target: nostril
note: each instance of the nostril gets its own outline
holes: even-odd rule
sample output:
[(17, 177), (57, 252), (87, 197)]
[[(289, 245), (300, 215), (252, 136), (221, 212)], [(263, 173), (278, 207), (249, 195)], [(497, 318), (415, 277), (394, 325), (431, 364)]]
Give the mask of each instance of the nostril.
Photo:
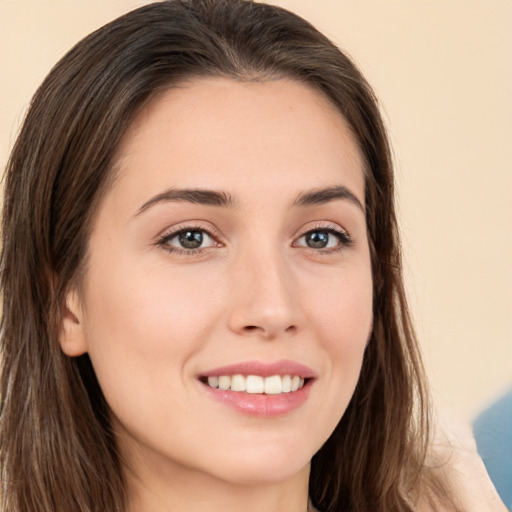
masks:
[[(243, 327), (243, 331), (246, 333), (261, 332), (273, 337), (279, 333), (276, 331), (269, 329), (268, 330), (263, 327), (256, 325), (248, 325)], [(289, 334), (294, 334), (298, 328), (294, 325), (291, 325), (286, 328), (282, 332)]]

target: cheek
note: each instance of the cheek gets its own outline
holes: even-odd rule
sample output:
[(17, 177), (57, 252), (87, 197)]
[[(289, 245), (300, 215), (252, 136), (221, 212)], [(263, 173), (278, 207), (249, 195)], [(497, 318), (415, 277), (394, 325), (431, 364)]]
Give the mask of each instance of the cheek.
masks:
[[(107, 399), (113, 408), (123, 403), (123, 395), (132, 393), (136, 380), (138, 388), (137, 393), (156, 388), (175, 387), (178, 380), (183, 380), (187, 361), (206, 343), (208, 330), (215, 321), (215, 298), (212, 294), (211, 286), (207, 279), (196, 279), (191, 282), (186, 273), (173, 272), (172, 276), (163, 269), (146, 270), (143, 266), (124, 265), (121, 259), (117, 265), (97, 266), (98, 271), (90, 273), (86, 295), (86, 308), (87, 312), (86, 333), (90, 357)], [(108, 268), (109, 272), (102, 273), (101, 268)]]
[(124, 264), (119, 262), (100, 266), (109, 272), (91, 272), (87, 294), (87, 307), (89, 322), (93, 329), (106, 331), (102, 337), (112, 340), (123, 338), (123, 347), (140, 348), (145, 351), (151, 347), (158, 349), (158, 343), (168, 347), (170, 338), (179, 338), (180, 331), (193, 332), (199, 331), (203, 328), (199, 319), (206, 316), (213, 301), (211, 284), (204, 278), (196, 275), (192, 280), (187, 272), (177, 272), (162, 265), (155, 267), (133, 264)]
[(361, 344), (365, 346), (369, 336), (372, 324), (373, 294), (371, 270), (369, 265), (359, 265), (350, 271), (334, 273), (329, 280), (324, 280), (324, 288), (319, 288), (313, 293), (308, 294), (309, 309), (317, 327), (322, 333), (325, 340), (331, 345), (332, 350), (341, 349), (360, 348)]
[(372, 327), (373, 297), (372, 280), (370, 264), (361, 264), (332, 272), (330, 279), (323, 279), (323, 288), (309, 286), (310, 292), (304, 309), (307, 317), (307, 322), (314, 331), (322, 359), (323, 373), (314, 392), (319, 394), (318, 408), (315, 412), (316, 439), (322, 440), (317, 450), (332, 433), (347, 409), (359, 379), (364, 355)]
[(308, 303), (308, 316), (317, 333), (328, 361), (327, 366), (330, 370), (334, 390), (341, 393), (348, 402), (357, 383), (365, 350), (371, 333), (373, 317), (373, 294), (371, 270), (369, 264), (356, 267), (352, 272), (340, 272), (330, 280), (323, 291), (319, 290), (314, 294), (310, 293)]

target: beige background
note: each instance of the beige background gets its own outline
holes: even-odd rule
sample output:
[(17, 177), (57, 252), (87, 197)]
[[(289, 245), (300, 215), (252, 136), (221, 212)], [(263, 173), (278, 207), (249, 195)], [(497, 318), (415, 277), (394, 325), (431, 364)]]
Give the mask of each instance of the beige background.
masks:
[[(469, 420), (493, 398), (512, 385), (512, 53), (512, 0), (284, 0), (276, 2), (308, 18), (354, 57), (381, 98), (396, 153), (400, 212), (405, 248), (408, 290), (437, 401)], [(3, 168), (18, 127), (33, 92), (53, 64), (81, 37), (118, 15), (146, 2), (130, 0), (0, 0), (0, 164)]]

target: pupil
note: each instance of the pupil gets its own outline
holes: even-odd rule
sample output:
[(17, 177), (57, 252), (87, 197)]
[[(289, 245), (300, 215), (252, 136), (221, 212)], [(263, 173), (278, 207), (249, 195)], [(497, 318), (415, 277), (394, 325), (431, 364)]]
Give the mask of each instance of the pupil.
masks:
[(185, 231), (179, 235), (179, 240), (182, 247), (189, 249), (193, 249), (197, 248), (201, 246), (203, 241), (203, 234), (199, 231)]
[(307, 245), (311, 248), (323, 248), (327, 246), (328, 242), (328, 233), (324, 232), (313, 232), (306, 235)]

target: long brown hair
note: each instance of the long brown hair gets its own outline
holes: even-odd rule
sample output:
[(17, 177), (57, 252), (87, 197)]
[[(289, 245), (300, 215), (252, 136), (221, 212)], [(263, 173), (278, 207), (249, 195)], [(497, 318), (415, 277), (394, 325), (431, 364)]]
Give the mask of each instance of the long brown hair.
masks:
[(386, 134), (374, 94), (360, 72), (344, 53), (303, 19), (280, 8), (243, 0), (171, 0), (147, 5), (121, 17), (80, 41), (53, 69), (35, 94), (7, 166), (2, 226), (1, 284), (3, 297), (0, 447), (1, 501), (6, 512), (123, 512), (125, 507), (124, 484), (107, 406), (87, 355), (68, 359), (59, 347), (60, 311), (67, 289), (79, 280), (86, 255), (91, 220), (112, 176), (111, 162), (121, 137), (142, 105), (161, 91), (188, 77), (221, 76), (243, 80), (289, 77), (321, 91), (342, 114), (354, 132), (366, 164), (366, 207), (374, 286), (374, 324), (358, 385), (346, 412), (330, 438), (312, 460), (310, 494), (313, 504), (324, 512), (409, 511), (419, 493), (433, 493), (442, 488), (424, 462), (428, 436), (428, 404), (421, 361), (407, 307), (402, 281), (400, 249), (394, 205), (392, 162)]

